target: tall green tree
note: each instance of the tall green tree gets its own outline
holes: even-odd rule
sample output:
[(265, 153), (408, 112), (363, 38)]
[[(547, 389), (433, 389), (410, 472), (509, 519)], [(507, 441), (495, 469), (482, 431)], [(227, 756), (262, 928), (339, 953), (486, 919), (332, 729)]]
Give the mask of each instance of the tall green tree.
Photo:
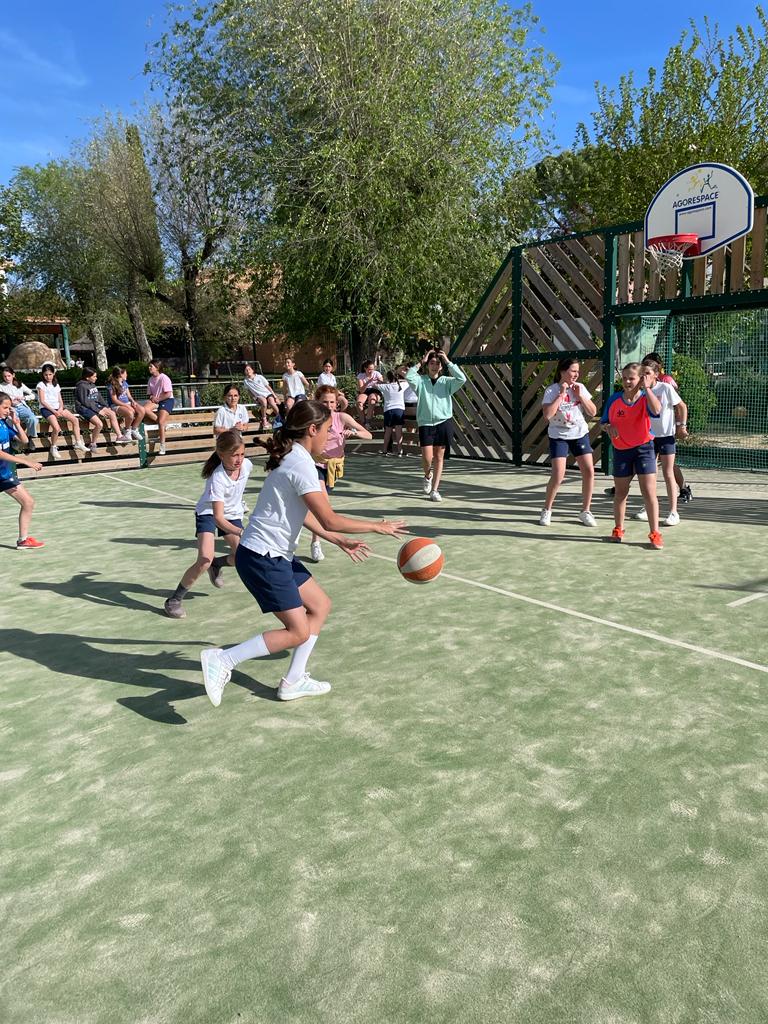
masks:
[[(193, 6), (160, 41), (151, 69), (164, 79), (169, 98), (208, 140), (221, 185), (239, 196), (244, 208), (242, 233), (228, 256), (252, 273), (259, 315), (267, 307), (274, 326), (296, 336), (320, 326), (352, 330), (360, 347), (387, 333), (405, 336), (423, 327), (450, 332), (460, 323), (504, 251), (529, 222), (534, 207), (529, 178), (521, 174), (543, 141), (539, 125), (548, 101), (554, 62), (532, 39), (535, 23), (529, 6), (515, 11), (493, 0), (346, 0), (224, 0), (212, 6)], [(518, 174), (520, 188), (508, 188)]]
[(16, 239), (12, 253), (15, 272), (26, 285), (53, 293), (70, 303), (94, 344), (98, 369), (107, 369), (104, 323), (113, 294), (116, 271), (109, 254), (94, 231), (88, 200), (90, 185), (87, 168), (73, 161), (58, 161), (42, 166), (20, 168), (8, 187), (13, 201), (22, 212), (23, 231)]
[(125, 306), (140, 356), (145, 362), (153, 357), (145, 326), (140, 300), (147, 287), (155, 289), (164, 282), (165, 270), (151, 180), (138, 127), (118, 115), (106, 117), (96, 125), (84, 148), (84, 157), (89, 169), (89, 203), (93, 218), (93, 227), (120, 276)]
[(768, 192), (768, 21), (761, 7), (756, 8), (757, 26), (738, 27), (727, 39), (721, 36), (717, 26), (704, 19), (700, 28), (694, 21), (668, 53), (659, 72), (651, 67), (644, 83), (638, 84), (631, 72), (621, 78), (617, 89), (596, 85), (597, 107), (590, 126), (580, 124), (573, 150), (542, 160), (535, 170), (543, 209), (550, 223), (564, 230), (578, 230), (641, 218), (657, 189), (676, 171), (701, 160), (728, 163), (746, 176), (757, 193)]

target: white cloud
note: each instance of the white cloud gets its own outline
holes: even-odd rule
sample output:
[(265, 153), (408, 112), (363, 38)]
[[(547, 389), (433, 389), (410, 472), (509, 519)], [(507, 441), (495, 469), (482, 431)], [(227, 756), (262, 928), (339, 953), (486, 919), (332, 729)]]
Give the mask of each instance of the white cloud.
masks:
[(21, 77), (24, 81), (43, 83), (76, 89), (84, 88), (88, 83), (88, 79), (80, 68), (72, 46), (66, 42), (56, 44), (55, 51), (61, 59), (56, 61), (35, 51), (22, 40), (7, 31), (0, 30), (0, 75), (8, 82)]

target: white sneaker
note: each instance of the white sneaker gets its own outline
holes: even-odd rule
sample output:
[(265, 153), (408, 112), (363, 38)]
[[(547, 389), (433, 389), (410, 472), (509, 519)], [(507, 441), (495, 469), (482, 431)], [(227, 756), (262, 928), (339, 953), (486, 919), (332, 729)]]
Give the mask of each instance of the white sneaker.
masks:
[(632, 519), (634, 520), (646, 522), (648, 521), (648, 516), (646, 510), (642, 509), (632, 515)]
[(324, 681), (318, 681), (309, 676), (309, 672), (305, 672), (302, 678), (297, 683), (288, 683), (283, 677), (278, 687), (277, 696), (279, 700), (287, 701), (307, 697), (323, 695), (331, 690), (331, 683)]
[(664, 526), (677, 526), (680, 522), (680, 518), (679, 514), (675, 511), (668, 513), (666, 518), (662, 521)]
[(128, 431), (134, 441), (138, 442), (142, 438), (137, 428), (133, 428)]
[(438, 490), (433, 490), (430, 495), (430, 500), (434, 502), (441, 502), (442, 498)]
[(51, 456), (55, 460), (61, 460), (62, 457), (59, 450), (58, 446), (51, 446), (50, 451)]
[(98, 449), (98, 445), (94, 443), (90, 443), (88, 450), (92, 453), (90, 454), (94, 454), (96, 453)]
[(211, 702), (216, 708), (220, 705), (224, 688), (231, 678), (231, 670), (226, 668), (222, 660), (223, 649), (214, 648), (201, 651), (201, 662), (205, 688)]
[(82, 452), (87, 452), (88, 448), (85, 443), (81, 440), (74, 441), (73, 448)]
[(428, 476), (424, 478), (423, 487), (424, 493), (428, 495), (430, 494), (431, 490), (432, 472), (430, 472)]
[(539, 526), (549, 526), (551, 522), (552, 510), (544, 508), (541, 513), (539, 520)]
[(116, 443), (122, 445), (131, 444), (132, 438), (129, 433), (124, 433), (116, 438)]
[(165, 444), (161, 444), (158, 449), (157, 452), (158, 455), (165, 455), (166, 453), (166, 448)]
[(312, 560), (316, 563), (323, 561), (325, 557), (319, 540), (311, 543), (311, 547), (310, 551)]
[(584, 510), (578, 514), (578, 519), (581, 524), (588, 527), (596, 527), (596, 522), (594, 517), (590, 510)]

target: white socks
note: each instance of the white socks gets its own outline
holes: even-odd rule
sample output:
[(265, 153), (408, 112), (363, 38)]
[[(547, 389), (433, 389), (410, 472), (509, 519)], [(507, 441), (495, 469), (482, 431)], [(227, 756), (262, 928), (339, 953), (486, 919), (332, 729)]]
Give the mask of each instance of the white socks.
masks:
[(310, 635), (307, 641), (294, 649), (291, 661), (289, 668), (284, 677), (287, 684), (296, 684), (304, 675), (308, 661), (318, 637), (317, 635)]
[(262, 634), (260, 634), (236, 646), (223, 650), (222, 655), (222, 659), (224, 663), (230, 670), (243, 661), (265, 657), (270, 653), (267, 647)]

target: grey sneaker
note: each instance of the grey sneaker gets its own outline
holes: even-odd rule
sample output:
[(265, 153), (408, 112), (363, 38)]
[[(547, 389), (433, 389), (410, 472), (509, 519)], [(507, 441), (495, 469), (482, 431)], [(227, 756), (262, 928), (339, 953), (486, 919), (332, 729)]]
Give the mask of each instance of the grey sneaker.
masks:
[(221, 567), (212, 565), (207, 570), (210, 582), (215, 588), (222, 588), (225, 584), (222, 575), (222, 571)]
[(186, 611), (184, 610), (182, 601), (176, 598), (168, 598), (164, 603), (164, 610), (166, 615), (171, 618), (178, 619), (186, 618)]
[(231, 670), (225, 666), (222, 659), (223, 651), (217, 647), (201, 651), (201, 661), (205, 688), (211, 702), (216, 708), (220, 705), (224, 688), (231, 678)]
[(299, 698), (323, 695), (331, 690), (331, 684), (326, 681), (319, 681), (312, 678), (306, 671), (302, 677), (297, 683), (288, 683), (285, 678), (281, 679), (277, 692), (278, 699), (283, 701), (294, 700)]

